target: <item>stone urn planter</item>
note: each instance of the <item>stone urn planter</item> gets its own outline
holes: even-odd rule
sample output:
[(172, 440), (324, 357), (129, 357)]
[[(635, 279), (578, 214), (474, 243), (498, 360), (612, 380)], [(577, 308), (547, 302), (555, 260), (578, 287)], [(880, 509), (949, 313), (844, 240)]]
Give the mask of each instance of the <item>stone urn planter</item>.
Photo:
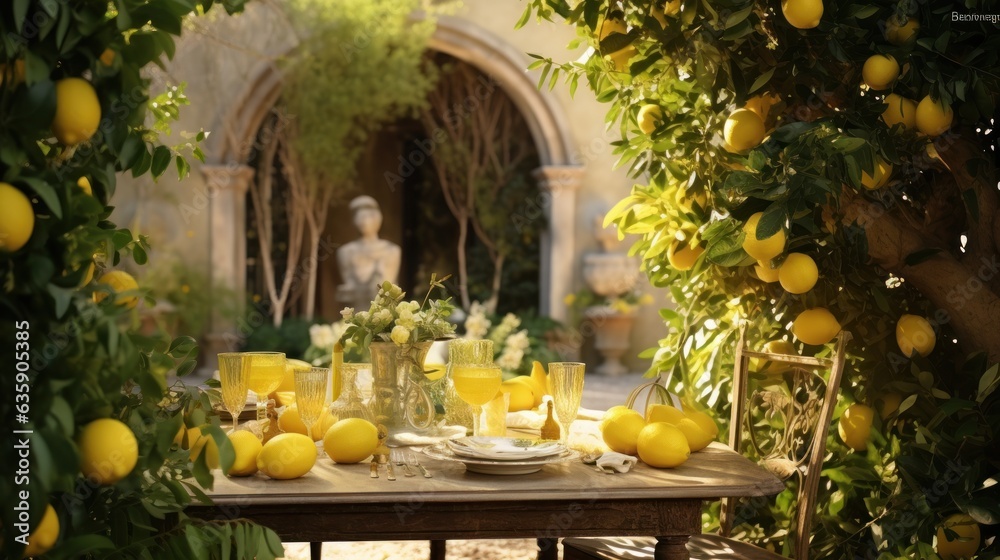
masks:
[(595, 348), (601, 355), (604, 361), (594, 370), (599, 374), (611, 376), (622, 375), (628, 373), (628, 369), (620, 360), (630, 347), (630, 336), (635, 319), (635, 311), (624, 313), (605, 306), (594, 306), (584, 310), (584, 318), (593, 330)]

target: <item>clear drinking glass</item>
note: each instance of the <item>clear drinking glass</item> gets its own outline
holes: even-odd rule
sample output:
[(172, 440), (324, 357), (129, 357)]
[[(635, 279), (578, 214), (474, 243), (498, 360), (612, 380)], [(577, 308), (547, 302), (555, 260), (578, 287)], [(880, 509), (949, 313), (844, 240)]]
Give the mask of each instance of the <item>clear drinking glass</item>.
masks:
[(570, 426), (576, 418), (581, 404), (584, 381), (585, 364), (576, 362), (555, 362), (549, 364), (548, 376), (551, 387), (555, 413), (556, 418), (560, 425), (560, 441), (565, 444), (568, 440)]
[(219, 353), (218, 357), (222, 397), (222, 401), (225, 408), (231, 415), (233, 420), (233, 431), (235, 432), (238, 426), (238, 419), (245, 406), (248, 393), (248, 386), (250, 374), (250, 360), (242, 353)]
[(331, 369), (314, 367), (307, 370), (298, 370), (294, 371), (295, 399), (297, 408), (301, 420), (306, 427), (307, 434), (311, 435), (313, 426), (320, 416), (326, 403), (327, 389), (331, 375)]
[(506, 437), (507, 433), (507, 414), (509, 409), (510, 393), (500, 393), (493, 399), (483, 406), (482, 416), (480, 420), (480, 424), (482, 435), (487, 436)]
[(473, 407), (473, 436), (481, 436), (480, 416), (482, 412), (482, 407), (496, 397), (502, 382), (501, 370), (493, 364), (493, 342), (489, 340), (453, 340), (449, 347), (449, 374), (458, 397)]
[(268, 395), (277, 389), (281, 382), (285, 373), (285, 367), (286, 361), (284, 353), (274, 352), (250, 352), (245, 354), (249, 358), (250, 364), (249, 390), (254, 392), (257, 398), (257, 419), (259, 423), (266, 418)]
[(343, 391), (341, 397), (334, 402), (332, 412), (335, 417), (340, 420), (348, 418), (360, 418), (374, 423), (374, 417), (369, 408), (364, 402), (360, 385), (358, 381), (359, 373), (365, 372), (370, 378), (371, 368), (371, 363), (344, 363), (340, 366)]

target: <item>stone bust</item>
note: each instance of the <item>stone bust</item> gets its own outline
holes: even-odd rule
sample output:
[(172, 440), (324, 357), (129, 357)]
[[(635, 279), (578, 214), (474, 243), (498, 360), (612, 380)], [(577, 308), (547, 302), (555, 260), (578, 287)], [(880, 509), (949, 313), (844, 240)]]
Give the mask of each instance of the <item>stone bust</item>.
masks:
[(337, 257), (342, 283), (337, 290), (337, 299), (341, 305), (351, 307), (358, 311), (369, 309), (371, 301), (375, 298), (379, 285), (385, 280), (397, 282), (401, 259), (401, 250), (399, 246), (378, 236), (384, 218), (376, 199), (366, 195), (355, 197), (349, 204), (355, 226), (360, 234), (359, 238), (345, 244), (337, 250)]

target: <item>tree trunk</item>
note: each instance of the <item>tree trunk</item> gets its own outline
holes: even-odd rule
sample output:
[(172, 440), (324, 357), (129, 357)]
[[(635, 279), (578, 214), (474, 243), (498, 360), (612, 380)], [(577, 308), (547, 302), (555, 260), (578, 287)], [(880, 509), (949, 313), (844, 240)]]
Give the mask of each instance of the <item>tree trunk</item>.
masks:
[(459, 224), (459, 232), (457, 252), (458, 268), (459, 293), (463, 309), (471, 309), (471, 303), (468, 288), (468, 280), (467, 253), (466, 247), (468, 238), (469, 222), (468, 218), (464, 216), (458, 220)]
[(499, 252), (493, 260), (494, 268), (491, 289), (491, 295), (484, 305), (487, 313), (495, 314), (497, 309), (502, 279), (503, 268), (505, 260), (505, 254)]

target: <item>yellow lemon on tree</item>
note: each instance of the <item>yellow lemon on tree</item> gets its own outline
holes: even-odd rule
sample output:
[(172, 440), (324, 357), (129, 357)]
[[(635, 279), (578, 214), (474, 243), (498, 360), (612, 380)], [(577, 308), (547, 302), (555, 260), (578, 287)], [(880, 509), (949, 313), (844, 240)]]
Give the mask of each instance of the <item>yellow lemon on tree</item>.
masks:
[(896, 392), (890, 392), (888, 393), (884, 393), (877, 401), (881, 419), (884, 420), (888, 418), (897, 412), (902, 401), (903, 400), (902, 395)]
[(877, 54), (869, 57), (865, 62), (862, 69), (862, 77), (866, 85), (873, 90), (878, 91), (888, 89), (898, 77), (900, 73), (900, 66), (894, 57), (887, 55)]
[(688, 418), (684, 412), (671, 405), (663, 404), (652, 404), (647, 408), (645, 421), (648, 423), (659, 422), (665, 422), (673, 424), (677, 424), (681, 420)]
[(766, 125), (772, 107), (781, 101), (781, 95), (769, 92), (763, 94), (757, 95), (748, 99), (744, 106), (744, 108), (754, 112), (764, 121)]
[(138, 445), (135, 436), (129, 427), (118, 419), (104, 418), (89, 422), (82, 430), (77, 439), (77, 445), (80, 455), (82, 474), (88, 479), (102, 485), (112, 485), (127, 476), (134, 468), (138, 459)]
[[(945, 560), (956, 560), (966, 558), (973, 558), (976, 554), (981, 543), (981, 534), (979, 525), (972, 517), (966, 514), (955, 514), (946, 518), (937, 531), (936, 552)], [(946, 529), (958, 535), (950, 541)]]
[(29, 198), (23, 192), (12, 185), (0, 181), (0, 252), (15, 252), (25, 245), (32, 235), (35, 222), (35, 214)]
[(27, 545), (23, 553), (22, 558), (41, 556), (51, 549), (55, 544), (58, 538), (60, 530), (60, 525), (58, 516), (53, 506), (47, 505), (41, 520), (29, 537)]
[(874, 176), (870, 175), (865, 171), (862, 171), (861, 183), (863, 187), (869, 190), (875, 190), (881, 188), (887, 184), (892, 174), (893, 166), (880, 158), (876, 158), (874, 172)]
[(758, 261), (768, 261), (781, 254), (784, 250), (786, 242), (786, 237), (783, 229), (779, 229), (778, 232), (767, 238), (758, 240), (756, 232), (758, 224), (764, 212), (757, 212), (748, 218), (744, 226), (745, 238), (743, 242), (743, 248), (745, 252)]
[(635, 455), (637, 442), (640, 433), (646, 424), (642, 416), (634, 410), (627, 410), (618, 413), (608, 418), (603, 422), (602, 437), (606, 445), (613, 451), (630, 455)]
[(694, 212), (694, 205), (696, 204), (702, 209), (708, 208), (708, 197), (704, 191), (698, 190), (690, 190), (678, 188), (674, 197), (677, 207), (687, 213)]
[(92, 190), (92, 186), (88, 178), (82, 175), (77, 181), (77, 185), (83, 190), (85, 194), (92, 196), (93, 194)]
[(818, 279), (818, 268), (815, 262), (810, 256), (800, 253), (790, 253), (778, 269), (779, 281), (783, 289), (792, 294), (804, 294), (814, 287)]
[[(773, 362), (756, 358), (751, 358), (749, 364), (751, 371), (766, 373), (772, 375), (778, 375), (790, 370), (792, 366), (790, 364), (782, 362)], [(798, 353), (793, 343), (784, 339), (768, 341), (762, 348), (761, 352), (772, 354), (798, 355)]]
[(685, 410), (685, 415), (696, 423), (713, 439), (717, 437), (719, 432), (718, 426), (712, 417), (705, 413), (697, 410), (689, 409), (691, 410)]
[(897, 46), (903, 46), (916, 39), (916, 35), (920, 28), (919, 21), (913, 17), (909, 17), (903, 23), (897, 15), (893, 15), (888, 19), (885, 29), (885, 36), (888, 42)]
[(663, 119), (663, 112), (659, 105), (652, 104), (645, 104), (639, 110), (637, 118), (637, 123), (641, 131), (646, 134), (652, 134)]
[(756, 113), (747, 109), (737, 109), (727, 119), (724, 126), (724, 138), (726, 143), (733, 151), (740, 152), (745, 151), (757, 146), (763, 141), (766, 131), (762, 118)]
[(334, 462), (343, 464), (358, 463), (372, 454), (378, 446), (378, 428), (373, 424), (363, 419), (355, 418), (349, 418), (338, 421), (329, 428), (323, 439), (325, 451)]
[(110, 66), (114, 63), (116, 56), (116, 51), (110, 48), (106, 48), (102, 53), (99, 58), (102, 64), (106, 66)]
[(917, 103), (910, 99), (906, 98), (894, 93), (886, 96), (884, 100), (886, 107), (882, 114), (883, 121), (890, 127), (902, 123), (905, 129), (912, 130), (916, 128), (916, 115)]
[(838, 433), (842, 441), (849, 447), (857, 451), (864, 451), (867, 447), (867, 443), (869, 439), (873, 417), (873, 410), (868, 406), (861, 404), (853, 404), (847, 408), (839, 420), (838, 425)]
[[(134, 295), (128, 295), (126, 296), (118, 295), (124, 292), (133, 291), (138, 289), (138, 284), (134, 277), (125, 271), (109, 271), (101, 276), (98, 280), (98, 283), (109, 286), (115, 295), (114, 300), (115, 304), (132, 308), (136, 307), (139, 298)], [(103, 300), (108, 295), (102, 291), (96, 291), (93, 295), (94, 301), (99, 302)]]
[(684, 433), (677, 427), (664, 422), (655, 422), (645, 426), (638, 435), (636, 448), (639, 458), (646, 464), (655, 468), (674, 468), (684, 463), (689, 457), (691, 450)]
[(667, 251), (667, 257), (668, 261), (672, 267), (680, 271), (685, 271), (689, 270), (693, 267), (697, 260), (704, 252), (704, 248), (698, 245), (691, 245), (689, 241), (675, 240), (670, 246)]
[(684, 435), (689, 447), (690, 452), (696, 452), (702, 450), (712, 442), (714, 438), (707, 433), (700, 425), (690, 418), (685, 417), (675, 422), (667, 422), (678, 428)]
[(285, 480), (301, 477), (310, 471), (317, 459), (317, 448), (312, 439), (302, 434), (292, 433), (283, 433), (274, 437), (264, 444), (257, 458), (257, 467), (264, 474), (272, 479)]
[(934, 137), (938, 136), (948, 130), (952, 125), (954, 118), (954, 112), (950, 106), (944, 106), (940, 100), (934, 101), (929, 94), (923, 98), (917, 106), (915, 117), (916, 126), (920, 132), (929, 136)]
[(81, 78), (66, 78), (56, 83), (56, 97), (57, 105), (56, 112), (52, 125), (53, 132), (59, 141), (68, 146), (73, 146), (89, 139), (96, 133), (101, 120), (101, 109), (99, 99), (92, 85), (87, 81)]
[(0, 85), (4, 84), (6, 79), (10, 76), (12, 87), (22, 83), (25, 79), (26, 72), (24, 59), (17, 59), (13, 65), (13, 70), (10, 70), (7, 64), (0, 64)]
[(510, 394), (510, 398), (508, 410), (512, 412), (527, 410), (534, 408), (534, 400), (533, 385), (530, 378), (522, 376), (505, 381), (501, 384), (500, 392)]
[(616, 72), (625, 72), (628, 70), (631, 60), (638, 52), (637, 48), (629, 44), (629, 46), (610, 54), (604, 56), (604, 58)]
[(235, 458), (232, 466), (230, 470), (227, 474), (230, 476), (250, 476), (254, 474), (258, 471), (257, 460), (263, 446), (259, 439), (252, 433), (247, 430), (239, 430), (227, 435), (233, 447)]
[(775, 269), (771, 268), (769, 263), (765, 261), (760, 261), (754, 266), (754, 270), (759, 279), (766, 283), (771, 283), (779, 281), (779, 269)]
[(680, 10), (681, 4), (681, 0), (672, 0), (665, 2), (657, 2), (651, 10), (651, 14), (659, 23), (664, 29), (668, 23), (666, 16), (675, 16)]
[(783, 0), (781, 5), (782, 13), (789, 24), (798, 29), (811, 29), (818, 26), (824, 12), (824, 8), (822, 0)]
[(822, 345), (831, 341), (841, 330), (840, 324), (830, 311), (822, 307), (808, 309), (800, 313), (793, 322), (792, 333), (798, 339), (807, 344), (814, 345)]
[(896, 331), (897, 344), (904, 355), (910, 357), (916, 352), (925, 357), (933, 351), (936, 343), (936, 336), (933, 328), (929, 321), (923, 317), (904, 313), (897, 322)]

